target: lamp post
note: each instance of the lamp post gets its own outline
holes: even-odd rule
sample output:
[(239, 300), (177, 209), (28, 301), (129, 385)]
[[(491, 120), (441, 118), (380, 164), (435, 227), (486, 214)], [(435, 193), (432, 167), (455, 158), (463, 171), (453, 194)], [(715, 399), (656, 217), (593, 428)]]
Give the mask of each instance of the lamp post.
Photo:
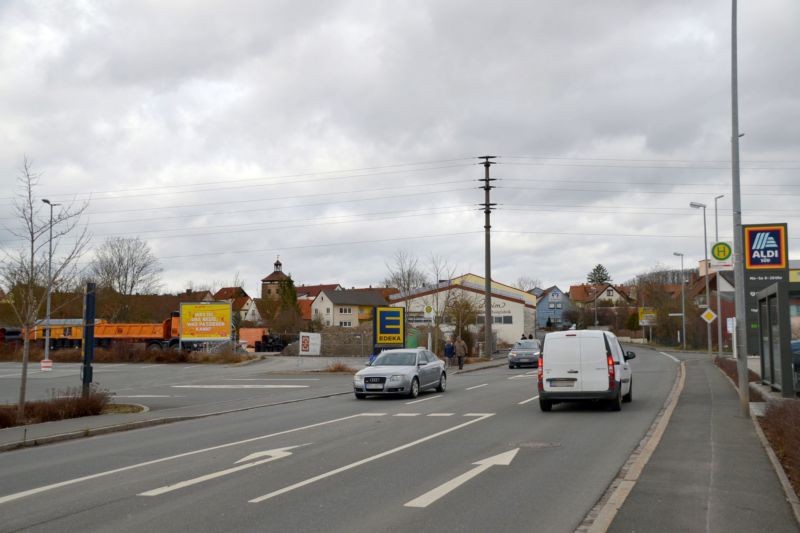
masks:
[(59, 206), (61, 204), (53, 203), (47, 199), (42, 199), (42, 202), (49, 205), (50, 210), (48, 247), (49, 251), (48, 258), (48, 281), (46, 297), (45, 345), (44, 352), (44, 360), (49, 361), (50, 337), (50, 325), (51, 303), (52, 275), (51, 269), (52, 267), (52, 239), (53, 217), (53, 207)]
[[(716, 286), (716, 301), (717, 323), (718, 356), (722, 357), (722, 319), (720, 293), (719, 272), (715, 272)], [(725, 195), (721, 195), (715, 196), (714, 200), (715, 212), (715, 242), (719, 242), (718, 221), (718, 200)]]
[[(704, 238), (704, 242), (705, 288), (705, 301), (706, 309), (710, 309), (709, 269), (708, 256), (706, 213), (706, 205), (698, 202), (690, 202), (690, 207), (700, 209), (702, 209), (703, 215)], [(707, 351), (710, 356), (712, 352), (711, 325), (710, 322), (706, 322), (707, 326)]]
[(682, 341), (684, 352), (686, 349), (686, 328), (685, 305), (685, 291), (684, 260), (684, 253), (674, 252), (673, 255), (681, 257), (681, 308), (682, 310), (681, 314), (682, 320)]

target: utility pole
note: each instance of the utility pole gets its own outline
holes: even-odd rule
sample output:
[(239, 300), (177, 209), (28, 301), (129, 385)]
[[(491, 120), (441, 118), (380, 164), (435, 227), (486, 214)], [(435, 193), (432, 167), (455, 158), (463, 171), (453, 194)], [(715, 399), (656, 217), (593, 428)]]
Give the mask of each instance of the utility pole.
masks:
[(497, 156), (480, 156), (479, 159), (485, 160), (481, 163), (485, 168), (485, 176), (483, 180), (484, 184), (483, 188), (485, 192), (485, 200), (483, 204), (485, 217), (485, 306), (484, 327), (485, 331), (484, 346), (484, 353), (490, 358), (493, 351), (492, 346), (491, 284), (491, 253), (490, 230), (491, 226), (490, 219), (491, 211), (496, 204), (491, 203), (490, 198), (490, 192), (493, 187), (491, 183), (494, 179), (490, 178), (490, 166), (496, 163), (490, 161)]
[(684, 262), (684, 254), (680, 252), (674, 252), (673, 255), (681, 257), (681, 310), (682, 326), (681, 337), (684, 353), (687, 347), (686, 340), (686, 325), (685, 302), (685, 285)]
[(50, 335), (51, 305), (52, 283), (53, 285), (52, 274), (52, 240), (53, 218), (53, 208), (62, 205), (57, 203), (53, 203), (47, 199), (42, 199), (42, 202), (48, 205), (50, 214), (49, 221), (49, 232), (48, 247), (49, 251), (48, 258), (48, 279), (46, 299), (46, 314), (45, 335), (44, 358), (46, 362), (42, 362), (41, 369), (46, 371), (52, 368), (49, 355), (50, 347)]
[(741, 215), (740, 182), (738, 103), (737, 32), (737, 0), (732, 0), (731, 80), (732, 126), (732, 200), (734, 235), (734, 265), (736, 325), (735, 334), (738, 339), (737, 365), (740, 406), (744, 415), (749, 417), (749, 391), (747, 357), (747, 329), (748, 325), (744, 283), (743, 241)]
[[(720, 278), (720, 272), (718, 269), (715, 274), (716, 288), (716, 301), (717, 323), (718, 356), (722, 357), (723, 353), (722, 330), (722, 321), (723, 319), (721, 309), (720, 284), (719, 280)], [(717, 203), (720, 198), (724, 197), (724, 195), (719, 195), (714, 197), (715, 207), (715, 243), (719, 242), (718, 217)]]

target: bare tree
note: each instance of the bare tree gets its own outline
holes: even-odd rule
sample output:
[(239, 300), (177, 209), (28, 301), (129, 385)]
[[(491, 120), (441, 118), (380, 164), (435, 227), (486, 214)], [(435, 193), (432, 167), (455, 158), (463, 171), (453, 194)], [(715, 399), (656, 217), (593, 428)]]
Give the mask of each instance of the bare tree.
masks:
[(393, 264), (387, 263), (388, 275), (385, 279), (384, 286), (396, 288), (403, 294), (407, 294), (413, 290), (423, 287), (427, 284), (427, 278), (425, 274), (418, 265), (418, 259), (405, 250), (399, 250), (394, 253)]
[(106, 240), (97, 250), (90, 266), (90, 276), (104, 292), (104, 300), (108, 306), (109, 318), (112, 322), (130, 320), (133, 313), (131, 296), (135, 294), (151, 294), (157, 292), (161, 285), (160, 278), (161, 268), (158, 260), (153, 254), (147, 242), (139, 238), (121, 237), (113, 237)]
[(448, 314), (454, 300), (452, 280), (455, 274), (455, 266), (449, 264), (445, 258), (434, 254), (430, 254), (429, 263), (430, 272), (435, 284), (433, 292), (422, 299), (425, 305), (430, 305), (435, 311), (433, 326), (433, 346), (429, 348), (435, 350), (439, 345), (439, 340), (440, 326), (444, 319)]
[(532, 278), (528, 276), (520, 276), (515, 283), (515, 287), (523, 291), (528, 292), (533, 289), (541, 286), (541, 280), (537, 278)]
[[(23, 242), (18, 252), (7, 250), (0, 266), (0, 279), (5, 286), (14, 313), (23, 331), (23, 356), (18, 409), (18, 418), (23, 419), (26, 396), (27, 374), (30, 351), (30, 335), (37, 322), (48, 292), (66, 285), (76, 274), (75, 263), (88, 246), (88, 235), (85, 227), (78, 227), (81, 216), (87, 207), (88, 203), (63, 205), (53, 216), (51, 225), (50, 211), (42, 207), (41, 199), (36, 197), (35, 192), (40, 175), (33, 172), (31, 161), (26, 156), (18, 179), (19, 190), (14, 201), (15, 218), (19, 223), (18, 227), (7, 230)], [(48, 277), (48, 261), (52, 257), (50, 272)], [(72, 233), (69, 241), (63, 238)], [(52, 255), (49, 249), (52, 243)]]
[(91, 267), (92, 274), (99, 286), (112, 289), (126, 297), (135, 294), (151, 294), (158, 291), (161, 285), (160, 275), (162, 270), (158, 260), (152, 252), (147, 242), (139, 238), (119, 237), (113, 237), (106, 240), (100, 248), (96, 251), (96, 255)]

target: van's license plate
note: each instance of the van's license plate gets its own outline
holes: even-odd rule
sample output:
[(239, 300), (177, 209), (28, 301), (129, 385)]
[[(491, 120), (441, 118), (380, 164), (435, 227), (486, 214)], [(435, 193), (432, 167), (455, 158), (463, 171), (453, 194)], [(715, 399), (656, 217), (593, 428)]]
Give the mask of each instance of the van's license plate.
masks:
[(551, 387), (573, 387), (575, 382), (574, 380), (569, 380), (553, 379), (549, 382)]

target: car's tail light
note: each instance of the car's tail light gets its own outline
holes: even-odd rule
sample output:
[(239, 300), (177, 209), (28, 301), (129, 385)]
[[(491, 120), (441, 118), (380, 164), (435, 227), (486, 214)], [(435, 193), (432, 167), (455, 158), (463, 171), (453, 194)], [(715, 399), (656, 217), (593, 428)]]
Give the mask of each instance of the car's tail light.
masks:
[(609, 390), (614, 390), (616, 385), (614, 361), (612, 355), (608, 354), (607, 355), (608, 374), (609, 386)]
[(539, 392), (543, 392), (543, 356), (540, 354), (538, 358), (538, 367), (537, 376), (538, 388)]

